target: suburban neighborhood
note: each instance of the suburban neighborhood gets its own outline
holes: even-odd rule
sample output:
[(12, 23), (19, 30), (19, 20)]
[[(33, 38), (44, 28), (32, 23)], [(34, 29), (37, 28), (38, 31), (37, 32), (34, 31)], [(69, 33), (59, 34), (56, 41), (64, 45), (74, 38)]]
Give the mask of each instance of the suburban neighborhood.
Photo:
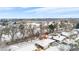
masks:
[(36, 19), (14, 19), (16, 20), (8, 19), (1, 19), (0, 22), (0, 51), (79, 51), (79, 22), (78, 18), (44, 18), (46, 19), (40, 18), (40, 19), (39, 21), (37, 17)]

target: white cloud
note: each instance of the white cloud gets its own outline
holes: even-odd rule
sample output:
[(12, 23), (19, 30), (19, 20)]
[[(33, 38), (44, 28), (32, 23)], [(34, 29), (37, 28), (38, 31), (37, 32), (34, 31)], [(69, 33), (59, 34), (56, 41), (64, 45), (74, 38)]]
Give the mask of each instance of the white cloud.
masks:
[(1, 6), (4, 7), (6, 6), (7, 8), (7, 6), (12, 7), (39, 7), (37, 6), (42, 7), (79, 7), (79, 0), (1, 0), (0, 3), (0, 8)]
[[(78, 14), (79, 16), (79, 8), (71, 8), (73, 7), (69, 8), (60, 8), (56, 7), (58, 8), (53, 7), (55, 8), (49, 7), (38, 8), (32, 9), (30, 7), (30, 9), (23, 7), (25, 8), (20, 8), (22, 9), (18, 8), (20, 9), (8, 8), (4, 8), (2, 9), (9, 10), (10, 10), (10, 13), (9, 11), (1, 13), (0, 12), (0, 17), (4, 17), (3, 16), (11, 18), (11, 17), (20, 18), (29, 18), (27, 17), (32, 18), (38, 17), (39, 18), (42, 17), (40, 18), (45, 17), (53, 17), (51, 18), (56, 17), (54, 18), (59, 17), (79, 17)], [(15, 10), (14, 12), (13, 9)], [(32, 8), (33, 8), (33, 7), (32, 6)], [(28, 10), (27, 11), (27, 9), (28, 9)], [(20, 11), (19, 12), (19, 10), (20, 10)], [(11, 11), (11, 10), (12, 10), (12, 11)]]
[(9, 7), (0, 7), (0, 11), (4, 11), (5, 9), (5, 11), (9, 10), (13, 10), (15, 8)]

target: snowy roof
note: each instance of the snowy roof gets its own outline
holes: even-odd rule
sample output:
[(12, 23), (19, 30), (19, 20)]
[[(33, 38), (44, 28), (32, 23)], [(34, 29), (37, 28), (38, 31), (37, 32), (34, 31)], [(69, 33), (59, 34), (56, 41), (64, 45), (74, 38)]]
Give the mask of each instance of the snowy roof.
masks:
[(53, 36), (53, 40), (54, 39), (61, 41), (65, 38), (67, 37), (64, 36)]
[(65, 43), (70, 44), (75, 44), (77, 43), (73, 40), (71, 39), (68, 39), (64, 40)]
[(76, 31), (74, 31), (73, 34), (78, 34), (78, 32)]
[(72, 34), (69, 32), (62, 32), (61, 34), (68, 37), (69, 36)]
[(36, 43), (41, 46), (45, 48), (47, 48), (50, 43), (53, 42), (54, 42), (54, 40), (48, 39), (44, 39), (42, 40), (36, 42)]
[(78, 31), (79, 31), (79, 29), (72, 29)]

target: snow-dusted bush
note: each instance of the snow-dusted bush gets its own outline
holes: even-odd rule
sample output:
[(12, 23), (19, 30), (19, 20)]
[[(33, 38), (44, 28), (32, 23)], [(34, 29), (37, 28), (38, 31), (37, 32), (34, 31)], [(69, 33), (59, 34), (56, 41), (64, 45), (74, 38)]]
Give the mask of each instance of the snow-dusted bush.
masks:
[(70, 45), (60, 44), (58, 47), (60, 51), (69, 51), (71, 49)]

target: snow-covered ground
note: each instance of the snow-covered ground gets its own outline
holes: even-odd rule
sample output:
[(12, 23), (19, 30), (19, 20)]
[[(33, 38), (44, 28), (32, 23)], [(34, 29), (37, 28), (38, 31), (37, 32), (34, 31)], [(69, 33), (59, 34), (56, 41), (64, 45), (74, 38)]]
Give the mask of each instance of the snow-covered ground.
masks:
[[(52, 36), (50, 35), (48, 36), (48, 39), (38, 40), (38, 39), (27, 42), (21, 42), (21, 43), (17, 43), (17, 44), (10, 45), (3, 48), (0, 48), (1, 51), (33, 51), (38, 48), (37, 48), (35, 44), (37, 43), (39, 45), (46, 48), (45, 51), (69, 51), (72, 47), (69, 44), (76, 44), (75, 40), (78, 40), (79, 39), (79, 34), (76, 31), (74, 32), (74, 31), (72, 31), (73, 33), (77, 34), (77, 37), (75, 38), (75, 40), (67, 38), (65, 36), (69, 36), (73, 34), (71, 32), (62, 32), (63, 35), (64, 35), (63, 37), (62, 35)], [(67, 43), (67, 44), (58, 43), (56, 46), (55, 43), (53, 43), (53, 42), (55, 42), (55, 40), (53, 40), (53, 39), (59, 40), (60, 42), (62, 42), (62, 40), (64, 40), (63, 42)], [(7, 35), (5, 36), (6, 38), (5, 38), (5, 41), (6, 39), (10, 40), (10, 38), (9, 39)], [(52, 45), (48, 47), (49, 44), (52, 42)], [(20, 35), (20, 33), (17, 33), (18, 35)], [(66, 40), (64, 40), (66, 38)], [(4, 37), (4, 35), (3, 36)], [(53, 39), (52, 38), (53, 37)], [(4, 38), (3, 38), (4, 39)], [(55, 45), (55, 46), (54, 45)], [(47, 48), (48, 47), (48, 48)]]
[[(36, 49), (37, 47), (34, 45), (37, 43), (44, 46), (45, 47), (47, 47), (51, 41), (52, 42), (54, 41), (52, 40), (48, 40), (50, 39), (46, 40), (48, 39), (44, 40), (34, 40), (31, 42), (32, 41), (26, 42), (24, 42), (12, 45), (8, 46), (4, 48), (3, 49), (3, 50), (8, 51), (32, 51)], [(42, 43), (42, 41), (43, 41), (43, 42)]]
[[(34, 51), (34, 50), (38, 48), (35, 46), (35, 43), (39, 41), (41, 46), (41, 43), (43, 43), (42, 46), (47, 47), (49, 44), (46, 42), (42, 42), (38, 40), (34, 40), (31, 42), (32, 41), (26, 42), (24, 42), (12, 45), (4, 47), (2, 50), (3, 51)], [(70, 50), (70, 46), (68, 46), (60, 44), (61, 45), (53, 46), (48, 46), (50, 47), (45, 50), (46, 51), (60, 51), (62, 48), (64, 51), (68, 51), (69, 48)], [(49, 40), (48, 39), (48, 41), (49, 41)], [(39, 43), (38, 42), (38, 44), (39, 44)], [(44, 45), (43, 46), (43, 44), (44, 44)]]
[(23, 43), (18, 43), (13, 45), (7, 46), (2, 49), (5, 51), (31, 51), (35, 49), (33, 48), (36, 48), (33, 42), (21, 42)]

